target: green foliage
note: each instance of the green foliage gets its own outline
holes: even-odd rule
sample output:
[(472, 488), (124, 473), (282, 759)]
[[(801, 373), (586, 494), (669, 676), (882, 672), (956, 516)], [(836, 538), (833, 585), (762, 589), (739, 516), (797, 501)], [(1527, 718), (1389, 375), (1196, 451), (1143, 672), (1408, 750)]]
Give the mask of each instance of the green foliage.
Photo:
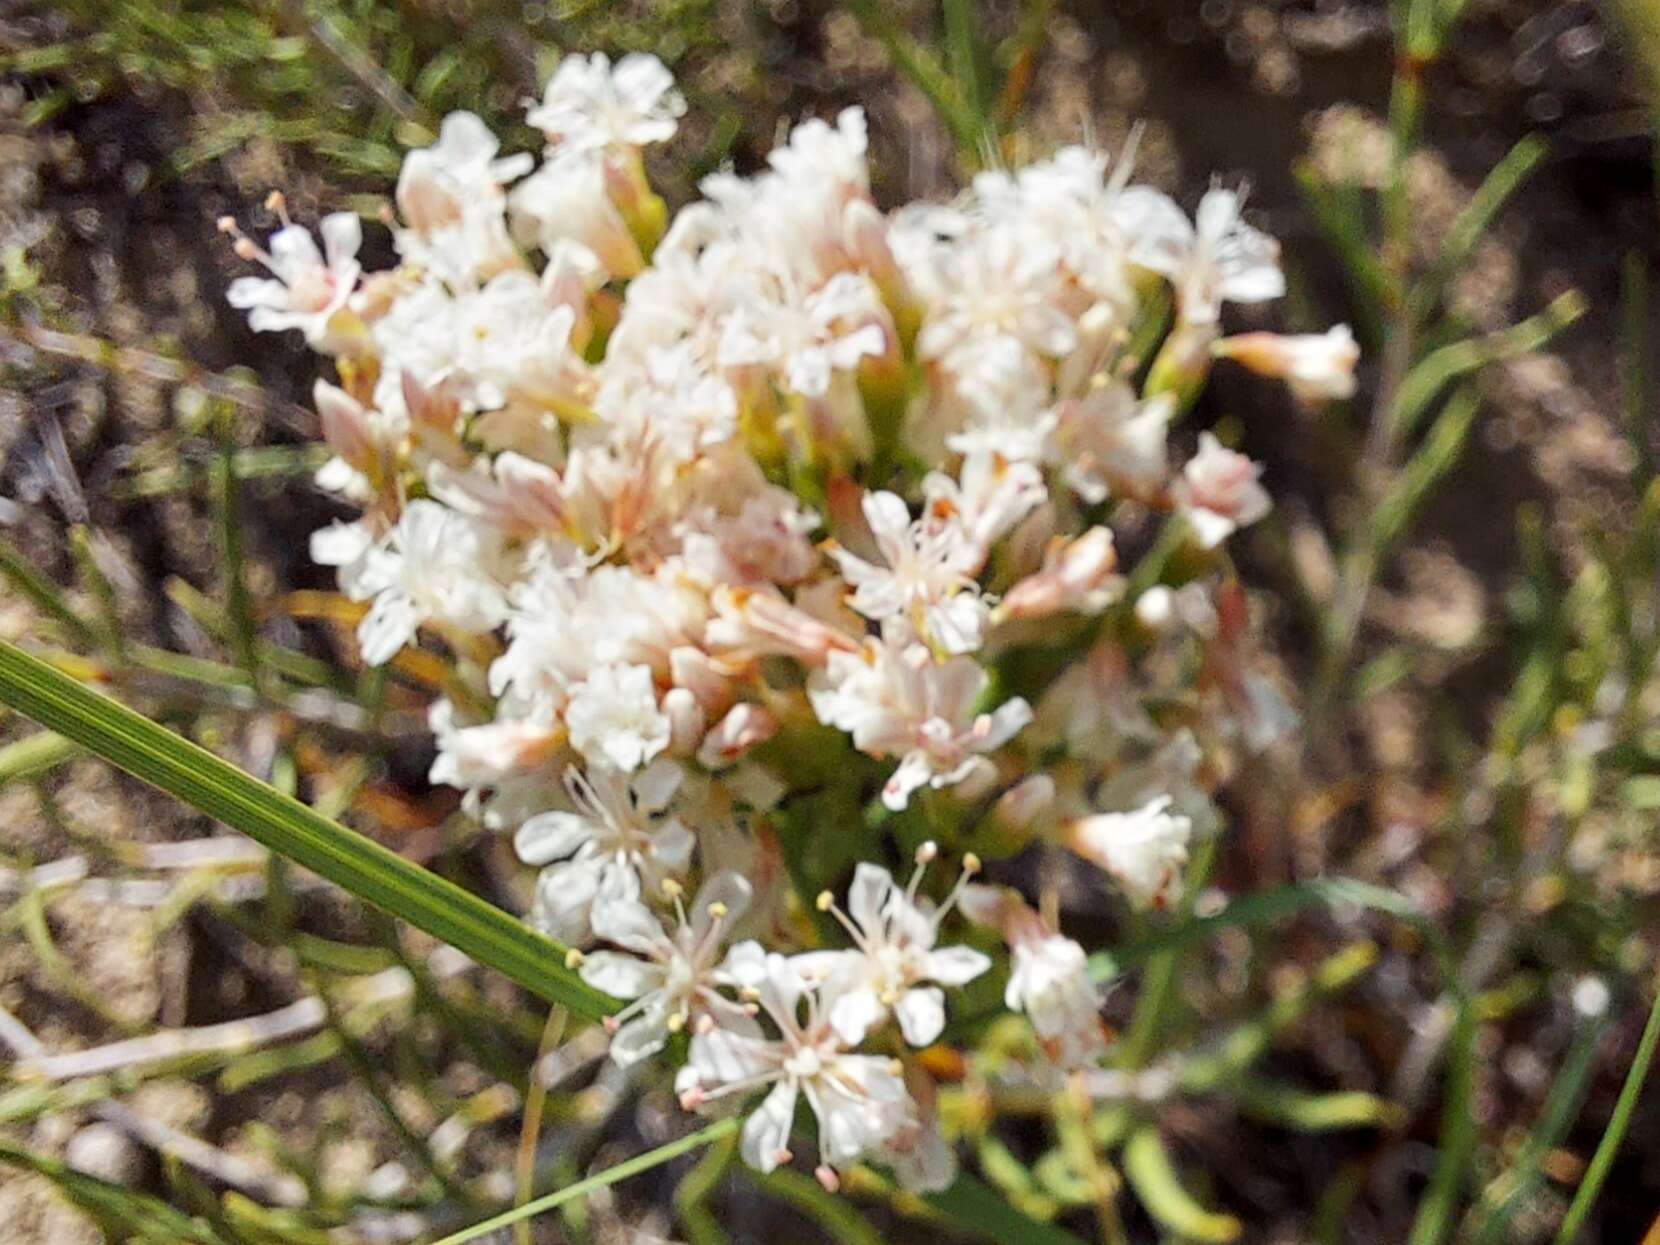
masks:
[(43, 76), (55, 84), (36, 107), (33, 120), (42, 121), (71, 100), (88, 101), (122, 90), (179, 92), (189, 102), (215, 101), (196, 115), (192, 140), (172, 157), (179, 172), (222, 158), (258, 139), (308, 158), (319, 154), (341, 175), (385, 178), (396, 174), (405, 147), (431, 141), (439, 118), (457, 108), (507, 117), (565, 48), (651, 49), (672, 63), (694, 50), (720, 47), (712, 0), (643, 0), (639, 3), (580, 3), (530, 7), (508, 0), (469, 0), (447, 5), (414, 0), (137, 0), (112, 5), (100, 0), (25, 0), (22, 8), (63, 24), (61, 40), (0, 56), (0, 71)]

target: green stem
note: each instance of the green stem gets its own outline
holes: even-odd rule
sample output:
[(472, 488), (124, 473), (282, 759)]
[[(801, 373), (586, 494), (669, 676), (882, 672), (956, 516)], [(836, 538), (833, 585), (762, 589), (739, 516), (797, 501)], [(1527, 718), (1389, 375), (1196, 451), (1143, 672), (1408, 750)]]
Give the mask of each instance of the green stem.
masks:
[(714, 1143), (736, 1132), (740, 1122), (739, 1118), (727, 1118), (702, 1130), (618, 1164), (599, 1173), (437, 1241), (432, 1245), (463, 1245), (622, 1180), (649, 1170), (702, 1146)]
[(1633, 1116), (1656, 1046), (1660, 1041), (1660, 982), (1657, 982), (1656, 995), (1636, 1052), (1607, 1127), (1565, 1216), (1555, 1239), (1555, 1245), (1573, 1245), (1608, 1175)]

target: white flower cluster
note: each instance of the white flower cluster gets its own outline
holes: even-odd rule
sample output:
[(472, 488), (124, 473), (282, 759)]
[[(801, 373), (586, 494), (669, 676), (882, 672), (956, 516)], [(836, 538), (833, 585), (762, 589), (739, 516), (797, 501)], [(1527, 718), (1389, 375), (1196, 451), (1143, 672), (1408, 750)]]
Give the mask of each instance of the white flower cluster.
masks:
[[(1220, 336), (1220, 306), (1282, 293), (1275, 242), (1243, 221), (1238, 194), (1211, 189), (1194, 220), (1096, 151), (1073, 147), (1018, 171), (982, 173), (958, 201), (882, 211), (871, 198), (862, 112), (800, 124), (756, 177), (717, 173), (673, 219), (647, 181), (640, 148), (672, 137), (685, 103), (654, 57), (565, 59), (528, 117), (547, 137), (545, 157), (506, 156), (478, 117), (450, 115), (433, 145), (409, 153), (397, 185), (396, 266), (362, 273), (356, 217), (325, 218), (322, 249), (288, 217), (264, 250), (225, 220), (239, 253), (271, 271), (230, 287), (256, 330), (297, 329), (335, 364), (338, 382), (315, 387), (330, 459), (317, 482), (362, 512), (315, 534), (311, 550), (364, 612), (358, 634), (364, 661), (385, 664), (423, 635), (481, 674), (472, 695), (434, 705), (435, 781), (451, 784), (541, 872), (532, 920), (567, 943), (590, 984), (633, 1002), (614, 1019), (613, 1056), (628, 1065), (690, 1035), (677, 1088), (689, 1108), (768, 1089), (743, 1130), (744, 1157), (764, 1170), (787, 1158), (798, 1095), (818, 1114), (821, 1176), (873, 1156), (924, 1188), (950, 1177), (950, 1161), (905, 1051), (941, 1038), (946, 994), (993, 968), (985, 951), (937, 943), (954, 911), (989, 929), (984, 945), (1006, 949), (1006, 1005), (1026, 1013), (1044, 1052), (1067, 1067), (1093, 1061), (1106, 1046), (1085, 954), (1008, 888), (969, 883), (980, 838), (1013, 848), (1044, 837), (1102, 868), (1136, 905), (1165, 905), (1178, 894), (1190, 836), (1212, 818), (1204, 790), (1219, 730), (1260, 744), (1280, 726), (1285, 710), (1246, 665), (1244, 600), (1212, 549), (1269, 509), (1256, 464), (1203, 433), (1196, 454), (1173, 471), (1166, 440), (1215, 357), (1286, 379), (1302, 398), (1347, 396), (1356, 355), (1345, 328), (1320, 337)], [(811, 836), (858, 835), (880, 852), (902, 825), (948, 826), (921, 849), (908, 887), (871, 862), (856, 866), (846, 912), (819, 895), (820, 929), (844, 930), (848, 947), (823, 946), (769, 818), (827, 783), (871, 804), (854, 825), (812, 824)], [(1162, 514), (1199, 571), (1126, 599), (1110, 518)], [(918, 891), (938, 851), (962, 860), (964, 882), (937, 906)], [(1045, 674), (1021, 655), (1058, 653)]]

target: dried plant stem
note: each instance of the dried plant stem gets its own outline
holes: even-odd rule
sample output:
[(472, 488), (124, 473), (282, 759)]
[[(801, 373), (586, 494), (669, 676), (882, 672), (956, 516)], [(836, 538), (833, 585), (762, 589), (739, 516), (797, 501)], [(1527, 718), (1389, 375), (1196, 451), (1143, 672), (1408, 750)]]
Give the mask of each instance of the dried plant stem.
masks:
[[(533, 1189), (537, 1140), (540, 1134), (548, 1090), (541, 1077), (532, 1074), (529, 1082), (516, 1160), (516, 1182), (515, 1207), (524, 1206), (530, 1199)], [(536, 1067), (557, 1047), (568, 1023), (568, 1011), (557, 1005), (550, 1009), (538, 1049)], [(526, 1220), (514, 1226), (514, 1237), (518, 1245), (531, 1245), (530, 1225)]]

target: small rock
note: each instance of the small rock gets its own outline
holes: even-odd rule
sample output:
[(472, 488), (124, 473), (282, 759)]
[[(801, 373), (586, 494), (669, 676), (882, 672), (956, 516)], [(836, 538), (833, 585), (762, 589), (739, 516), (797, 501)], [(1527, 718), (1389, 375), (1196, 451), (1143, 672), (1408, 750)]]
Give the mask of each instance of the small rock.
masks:
[(65, 1160), (68, 1166), (82, 1173), (119, 1185), (130, 1186), (138, 1183), (142, 1176), (144, 1155), (140, 1147), (120, 1129), (106, 1123), (92, 1123), (82, 1128), (70, 1139), (65, 1152)]

